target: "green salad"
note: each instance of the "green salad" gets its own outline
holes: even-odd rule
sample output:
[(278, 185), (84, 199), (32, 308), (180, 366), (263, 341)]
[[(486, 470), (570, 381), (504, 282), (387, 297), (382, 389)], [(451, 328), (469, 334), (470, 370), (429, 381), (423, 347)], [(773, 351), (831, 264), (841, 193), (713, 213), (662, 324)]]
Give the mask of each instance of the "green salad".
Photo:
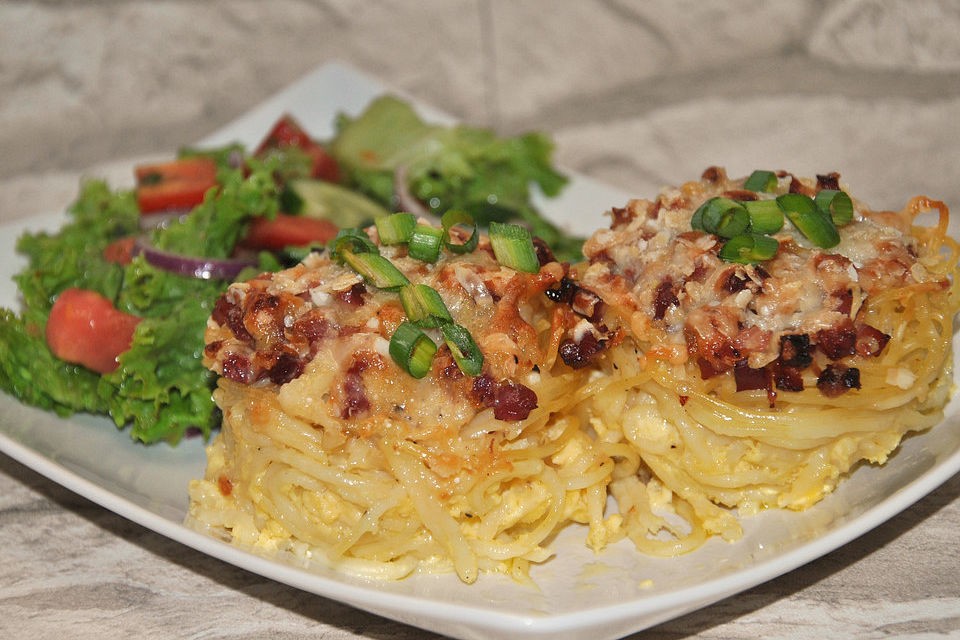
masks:
[(581, 243), (544, 219), (531, 203), (531, 184), (550, 197), (558, 193), (567, 180), (551, 166), (552, 143), (540, 133), (504, 139), (483, 128), (431, 126), (422, 122), (405, 102), (384, 96), (356, 118), (339, 117), (335, 138), (322, 144), (311, 139), (291, 118), (283, 116), (255, 151), (235, 145), (217, 150), (185, 150), (173, 162), (136, 168), (137, 188), (116, 190), (96, 179), (83, 184), (66, 223), (57, 233), (27, 233), (17, 240), (17, 250), (28, 258), (28, 266), (15, 276), (23, 301), (22, 310), (0, 309), (0, 387), (21, 401), (66, 416), (79, 411), (108, 415), (136, 441), (176, 443), (190, 430), (207, 437), (220, 420), (211, 395), (215, 376), (202, 365), (203, 333), (213, 305), (232, 280), (293, 266), (305, 252), (323, 247), (342, 227), (362, 226), (395, 209), (437, 216), (452, 208), (467, 211), (480, 225), (511, 220), (525, 225), (550, 245), (559, 259), (577, 260)]

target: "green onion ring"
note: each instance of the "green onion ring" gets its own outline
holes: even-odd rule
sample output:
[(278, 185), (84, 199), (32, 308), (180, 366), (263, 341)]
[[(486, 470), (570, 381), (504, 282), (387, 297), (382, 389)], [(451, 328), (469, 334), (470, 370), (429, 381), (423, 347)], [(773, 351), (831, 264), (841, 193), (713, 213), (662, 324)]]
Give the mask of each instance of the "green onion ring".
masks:
[(852, 221), (853, 217), (853, 205), (850, 196), (845, 192), (836, 190), (822, 189), (817, 194), (814, 201), (820, 211), (831, 218), (836, 226), (842, 226)]
[(830, 248), (840, 243), (839, 233), (830, 216), (821, 212), (812, 199), (803, 194), (795, 193), (779, 195), (776, 201), (786, 216), (801, 233), (816, 246), (822, 248)]
[(755, 192), (763, 192), (774, 193), (778, 185), (778, 180), (776, 176), (773, 172), (764, 170), (754, 170), (746, 180), (743, 189)]
[(755, 233), (766, 234), (776, 233), (782, 229), (784, 222), (784, 214), (775, 200), (757, 200), (743, 202), (743, 205), (747, 211), (750, 217), (750, 231)]
[(507, 223), (491, 222), (489, 226), (490, 240), (496, 259), (502, 265), (522, 272), (533, 273), (539, 272), (540, 265), (529, 230), (519, 225)]
[(421, 224), (417, 224), (414, 229), (408, 243), (408, 250), (410, 257), (424, 262), (435, 263), (439, 257), (443, 234), (442, 230), (429, 225)]
[(755, 233), (744, 233), (729, 239), (719, 251), (718, 256), (724, 261), (748, 264), (753, 264), (774, 258), (779, 246), (778, 240), (769, 236)]
[(400, 298), (405, 312), (410, 322), (421, 328), (434, 328), (439, 327), (444, 323), (452, 323), (453, 320), (443, 300), (437, 291), (428, 285), (420, 284), (409, 284), (400, 289)]
[(389, 345), (389, 352), (393, 360), (405, 371), (415, 378), (422, 378), (429, 373), (438, 346), (421, 330), (409, 322), (403, 322), (397, 328), (391, 338)]
[[(479, 239), (479, 231), (473, 217), (468, 213), (462, 210), (450, 209), (441, 217), (441, 223), (443, 230), (443, 235), (442, 239), (444, 246), (454, 253), (468, 253), (473, 251), (477, 247)], [(462, 244), (451, 242), (449, 230), (456, 225), (460, 225), (472, 228), (472, 232), (468, 239)]]
[(400, 212), (384, 216), (376, 217), (375, 222), (381, 244), (386, 245), (391, 245), (400, 244), (408, 242), (417, 223), (415, 215), (408, 213)]
[(445, 342), (458, 366), (465, 375), (476, 376), (481, 373), (484, 357), (468, 330), (463, 326), (452, 323), (443, 323), (440, 328)]
[(377, 253), (354, 253), (348, 250), (341, 250), (342, 258), (351, 268), (362, 276), (365, 280), (376, 288), (391, 291), (398, 291), (402, 287), (409, 284), (409, 280), (397, 268), (392, 262)]

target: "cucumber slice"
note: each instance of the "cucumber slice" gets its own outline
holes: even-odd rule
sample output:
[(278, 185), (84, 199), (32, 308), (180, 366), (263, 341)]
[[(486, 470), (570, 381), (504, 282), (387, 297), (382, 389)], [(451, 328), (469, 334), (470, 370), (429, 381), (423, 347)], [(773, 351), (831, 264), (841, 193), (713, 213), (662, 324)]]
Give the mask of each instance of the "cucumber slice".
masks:
[(299, 179), (289, 182), (281, 196), (280, 205), (286, 213), (329, 220), (341, 228), (362, 227), (371, 224), (377, 216), (389, 215), (389, 211), (376, 202), (360, 194), (333, 183), (309, 179)]

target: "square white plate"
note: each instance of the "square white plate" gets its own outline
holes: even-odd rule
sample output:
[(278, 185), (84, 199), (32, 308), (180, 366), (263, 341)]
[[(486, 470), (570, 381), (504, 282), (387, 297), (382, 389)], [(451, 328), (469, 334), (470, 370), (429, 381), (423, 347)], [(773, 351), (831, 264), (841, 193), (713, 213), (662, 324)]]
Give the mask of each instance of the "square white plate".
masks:
[[(379, 583), (343, 576), (321, 567), (299, 567), (249, 553), (183, 527), (188, 501), (186, 489), (189, 479), (202, 476), (205, 464), (203, 442), (187, 439), (178, 447), (137, 445), (105, 419), (81, 415), (66, 420), (20, 404), (7, 395), (0, 395), (0, 450), (64, 486), (129, 519), (198, 550), (263, 576), (413, 625), (461, 638), (497, 638), (501, 637), (602, 639), (621, 636), (672, 618), (759, 584), (820, 556), (866, 532), (918, 500), (960, 470), (960, 409), (956, 400), (949, 405), (945, 421), (927, 433), (908, 438), (887, 466), (858, 468), (836, 492), (805, 513), (771, 512), (744, 521), (744, 539), (730, 545), (714, 538), (696, 552), (676, 559), (654, 559), (638, 554), (627, 540), (596, 556), (583, 545), (585, 529), (573, 526), (557, 536), (554, 558), (531, 572), (540, 590), (520, 586), (501, 576), (483, 576), (472, 586), (463, 585), (454, 575), (416, 576), (397, 583)], [(359, 113), (372, 98), (386, 91), (382, 85), (348, 67), (328, 64), (200, 142), (206, 146), (238, 141), (253, 146), (283, 112), (290, 112), (316, 137), (329, 137), (337, 112)], [(601, 212), (624, 204), (629, 195), (576, 174), (560, 199), (538, 201), (548, 216), (583, 234), (607, 224)], [(17, 307), (17, 293), (9, 277), (24, 264), (12, 247), (23, 230), (56, 229), (64, 219), (58, 213), (0, 227), (0, 306)], [(448, 124), (451, 118), (419, 104), (421, 115)]]

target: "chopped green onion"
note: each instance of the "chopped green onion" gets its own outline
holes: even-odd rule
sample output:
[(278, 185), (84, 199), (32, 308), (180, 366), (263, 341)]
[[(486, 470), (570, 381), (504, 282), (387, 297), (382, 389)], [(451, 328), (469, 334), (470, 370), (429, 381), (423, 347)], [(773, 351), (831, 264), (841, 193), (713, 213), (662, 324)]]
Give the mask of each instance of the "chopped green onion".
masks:
[(435, 328), (444, 323), (452, 323), (453, 320), (442, 298), (436, 290), (427, 285), (421, 284), (410, 284), (400, 289), (400, 297), (405, 312), (410, 321), (421, 328)]
[(408, 244), (408, 250), (410, 257), (425, 262), (435, 263), (439, 256), (443, 234), (442, 230), (429, 225), (417, 224), (414, 228)]
[(816, 246), (822, 248), (829, 248), (839, 244), (840, 238), (837, 229), (829, 215), (822, 213), (817, 207), (812, 199), (802, 194), (794, 193), (779, 195), (776, 201), (786, 216), (797, 229)]
[(742, 204), (729, 198), (719, 197), (709, 198), (695, 213), (691, 221), (691, 226), (695, 229), (701, 230), (728, 238), (746, 231), (750, 223), (750, 217)]
[(332, 259), (342, 264), (344, 261), (343, 253), (347, 252), (358, 254), (368, 253), (379, 254), (379, 249), (369, 238), (362, 229), (354, 228), (346, 228), (340, 230), (333, 240), (328, 245)]
[(743, 203), (750, 217), (750, 231), (762, 234), (770, 234), (778, 232), (782, 229), (784, 222), (784, 218), (783, 213), (776, 200), (758, 200), (756, 201), (747, 201)]
[(767, 192), (771, 193), (775, 192), (778, 185), (778, 180), (775, 174), (771, 171), (759, 170), (754, 170), (745, 182), (744, 189), (755, 192)]
[(390, 339), (389, 352), (393, 360), (405, 371), (415, 378), (422, 378), (429, 373), (433, 359), (437, 350), (437, 345), (421, 330), (409, 322), (403, 322), (397, 328)]
[[(441, 224), (443, 228), (443, 244), (451, 251), (457, 253), (468, 253), (472, 251), (477, 247), (479, 239), (479, 231), (473, 217), (465, 211), (452, 209), (447, 211), (441, 218)], [(462, 244), (451, 242), (449, 230), (453, 227), (459, 225), (472, 228), (472, 232), (468, 239)]]
[(387, 259), (377, 253), (354, 253), (348, 250), (342, 250), (341, 255), (343, 260), (369, 283), (379, 289), (395, 291), (408, 284), (409, 280)]
[(538, 273), (540, 265), (529, 230), (519, 225), (494, 221), (489, 224), (490, 241), (497, 261), (502, 265), (527, 273)]
[(819, 210), (826, 215), (830, 216), (836, 226), (842, 226), (852, 221), (853, 217), (853, 206), (852, 201), (849, 195), (843, 191), (823, 189), (817, 193), (814, 202)]
[(400, 212), (385, 216), (381, 216), (375, 219), (375, 224), (377, 229), (381, 244), (386, 245), (393, 245), (408, 242), (417, 223), (416, 218), (413, 214)]
[(726, 261), (748, 264), (761, 262), (773, 258), (779, 247), (778, 241), (770, 236), (754, 233), (745, 233), (733, 237), (726, 242), (720, 250), (718, 254), (720, 258)]
[(481, 372), (484, 358), (482, 353), (469, 332), (465, 327), (452, 323), (443, 323), (440, 328), (446, 344), (450, 350), (455, 361), (463, 373), (469, 376), (478, 376)]

